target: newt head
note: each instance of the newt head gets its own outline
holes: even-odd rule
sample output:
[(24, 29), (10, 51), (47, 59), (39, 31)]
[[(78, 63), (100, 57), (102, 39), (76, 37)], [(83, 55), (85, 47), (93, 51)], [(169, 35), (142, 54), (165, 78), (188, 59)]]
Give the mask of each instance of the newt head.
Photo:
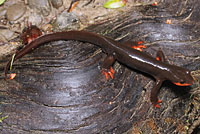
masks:
[(194, 80), (192, 76), (191, 77), (191, 72), (188, 70), (184, 70), (186, 71), (182, 71), (181, 73), (182, 74), (178, 76), (182, 78), (178, 79), (180, 80), (176, 82), (172, 82), (176, 85), (179, 86), (189, 86), (193, 84), (194, 82)]
[(191, 72), (188, 70), (181, 67), (175, 66), (174, 66), (170, 69), (169, 73), (170, 72), (167, 77), (167, 79), (171, 81), (173, 83), (178, 86), (189, 86), (193, 84), (194, 82), (194, 80), (192, 76), (191, 77)]

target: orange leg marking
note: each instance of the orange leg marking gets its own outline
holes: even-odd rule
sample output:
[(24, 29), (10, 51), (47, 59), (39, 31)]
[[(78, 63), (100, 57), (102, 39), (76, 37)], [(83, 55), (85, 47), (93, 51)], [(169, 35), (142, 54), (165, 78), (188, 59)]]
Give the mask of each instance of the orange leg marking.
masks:
[(107, 80), (109, 80), (109, 76), (107, 72), (103, 71), (102, 72), (105, 76)]
[(110, 72), (108, 72), (108, 73), (112, 79), (114, 78), (112, 73)]
[(146, 48), (147, 47), (143, 45), (139, 45), (137, 46), (132, 46), (132, 48), (140, 51), (143, 51), (142, 48)]
[(139, 45), (145, 42), (141, 41), (138, 41), (137, 44)]
[(115, 73), (112, 67), (111, 66), (110, 71), (113, 75)]
[(156, 60), (160, 61), (160, 57), (156, 57)]
[(161, 102), (163, 101), (159, 100), (158, 99), (157, 104), (153, 104), (153, 108), (158, 107), (156, 108), (160, 108), (159, 103), (163, 103)]
[(105, 76), (108, 81), (109, 79), (109, 74), (112, 79), (114, 78), (113, 73), (114, 75), (114, 71), (112, 67), (111, 66), (110, 71), (106, 72), (108, 71), (102, 70), (102, 72)]

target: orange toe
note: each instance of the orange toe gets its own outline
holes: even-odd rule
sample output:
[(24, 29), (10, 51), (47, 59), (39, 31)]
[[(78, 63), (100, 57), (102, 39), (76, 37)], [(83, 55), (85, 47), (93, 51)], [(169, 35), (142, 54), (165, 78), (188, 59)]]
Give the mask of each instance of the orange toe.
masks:
[(110, 72), (108, 72), (108, 73), (112, 79), (114, 78), (112, 73)]
[(113, 75), (115, 73), (112, 67), (111, 66), (110, 71)]
[(132, 46), (132, 48), (137, 50), (142, 51), (142, 48), (146, 48), (147, 47), (143, 45), (139, 45), (137, 46)]

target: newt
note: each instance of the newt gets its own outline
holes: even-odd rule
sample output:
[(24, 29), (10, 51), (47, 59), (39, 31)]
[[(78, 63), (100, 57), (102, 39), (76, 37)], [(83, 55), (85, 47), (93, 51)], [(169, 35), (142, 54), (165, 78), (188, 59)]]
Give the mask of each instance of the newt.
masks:
[[(107, 54), (107, 56), (104, 60), (102, 64), (102, 70), (107, 77), (113, 77), (114, 71), (112, 68), (112, 66), (116, 60), (121, 63), (133, 69), (135, 69), (145, 73), (149, 74), (155, 78), (155, 84), (151, 91), (150, 99), (154, 107), (159, 108), (159, 104), (162, 101), (158, 100), (158, 94), (162, 84), (164, 81), (168, 80), (178, 86), (189, 86), (193, 84), (193, 78), (191, 75), (189, 70), (184, 68), (166, 63), (163, 52), (160, 49), (157, 54), (157, 58), (155, 58), (146, 53), (130, 47), (131, 42), (127, 42), (121, 43), (110, 38), (96, 34), (91, 32), (83, 31), (69, 31), (65, 32), (60, 32), (43, 35), (34, 40), (24, 47), (24, 48), (17, 52), (13, 60), (14, 61), (22, 57), (32, 50), (36, 48), (40, 45), (53, 41), (64, 40), (74, 40), (91, 43), (101, 48), (103, 52)], [(5, 68), (5, 78), (7, 79), (8, 68), (10, 67), (11, 59)]]

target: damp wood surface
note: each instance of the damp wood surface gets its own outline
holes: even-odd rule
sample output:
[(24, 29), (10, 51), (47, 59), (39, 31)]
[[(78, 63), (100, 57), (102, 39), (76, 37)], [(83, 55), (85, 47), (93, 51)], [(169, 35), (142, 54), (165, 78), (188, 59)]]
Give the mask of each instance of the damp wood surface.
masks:
[[(197, 0), (168, 0), (166, 1), (161, 1), (158, 6), (147, 5), (143, 5), (135, 7), (128, 12), (100, 24), (94, 25), (87, 28), (85, 30), (93, 32), (116, 39), (120, 42), (129, 41), (143, 41), (147, 47), (144, 51), (155, 57), (157, 50), (161, 49), (164, 53), (168, 62), (191, 70), (195, 81), (194, 85), (187, 87), (178, 87), (169, 82), (165, 82), (162, 87), (158, 97), (163, 101), (160, 105), (160, 109), (154, 109), (150, 101), (150, 92), (155, 83), (154, 79), (151, 76), (129, 68), (117, 62), (114, 65), (115, 74), (114, 79), (106, 80), (101, 71), (101, 64), (106, 55), (102, 52), (100, 48), (88, 43), (75, 41), (57, 41), (42, 45), (14, 63), (12, 72), (17, 74), (16, 79), (4, 81), (4, 67), (11, 56), (0, 58), (0, 71), (1, 75), (0, 84), (0, 109), (1, 117), (8, 116), (0, 125), (0, 134), (7, 134), (11, 133), (22, 134), (98, 134), (96, 133), (105, 134), (168, 134), (178, 133), (183, 134), (187, 132), (192, 134), (196, 134), (200, 132), (199, 128), (200, 122), (199, 112), (200, 96), (199, 88), (200, 72), (200, 17), (199, 10), (200, 2)], [(169, 19), (171, 23), (167, 23)]]

